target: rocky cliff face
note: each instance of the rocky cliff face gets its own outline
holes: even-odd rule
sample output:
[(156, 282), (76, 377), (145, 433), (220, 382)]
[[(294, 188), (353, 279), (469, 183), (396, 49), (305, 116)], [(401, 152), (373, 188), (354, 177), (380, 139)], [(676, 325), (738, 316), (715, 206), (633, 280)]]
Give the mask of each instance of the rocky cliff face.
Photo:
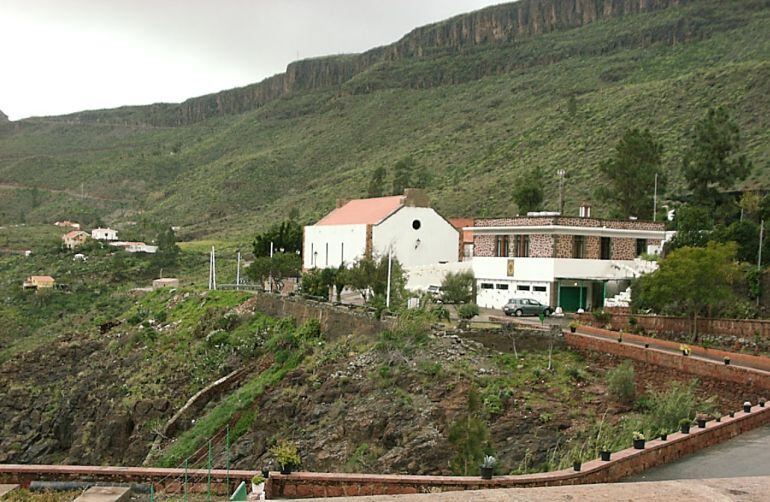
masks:
[[(510, 44), (550, 32), (575, 28), (594, 22), (622, 16), (676, 7), (696, 0), (521, 0), (517, 2), (494, 6), (415, 29), (395, 43), (373, 49), (361, 54), (323, 57), (299, 61), (289, 64), (285, 73), (275, 75), (256, 84), (190, 99), (178, 105), (155, 105), (145, 108), (140, 120), (154, 125), (180, 125), (192, 123), (216, 116), (239, 113), (257, 108), (268, 102), (300, 91), (338, 89), (353, 77), (378, 63), (462, 52), (479, 46)], [(442, 76), (405, 84), (420, 87), (458, 81), (458, 76)], [(472, 79), (511, 69), (507, 67), (489, 66), (472, 73)], [(69, 121), (94, 121), (94, 112), (84, 112), (66, 117)], [(352, 91), (365, 92), (377, 86), (365, 85)], [(663, 42), (673, 37), (667, 36), (659, 37)], [(127, 121), (135, 121), (138, 116), (132, 115)]]

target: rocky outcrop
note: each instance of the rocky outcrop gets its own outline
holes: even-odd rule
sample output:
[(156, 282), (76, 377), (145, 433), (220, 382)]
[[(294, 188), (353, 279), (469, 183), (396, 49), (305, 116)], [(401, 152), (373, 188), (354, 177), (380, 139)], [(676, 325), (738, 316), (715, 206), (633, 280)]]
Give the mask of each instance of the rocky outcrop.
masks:
[[(120, 119), (129, 123), (137, 121), (159, 126), (182, 125), (201, 121), (211, 117), (239, 113), (257, 108), (268, 102), (302, 91), (338, 89), (355, 76), (379, 64), (410, 58), (418, 58), (457, 53), (481, 46), (510, 44), (554, 31), (577, 28), (593, 22), (629, 15), (676, 7), (696, 0), (521, 0), (517, 2), (494, 6), (415, 29), (395, 43), (370, 50), (361, 54), (331, 56), (298, 61), (289, 64), (285, 73), (275, 75), (255, 84), (190, 99), (178, 105), (158, 104), (140, 108), (143, 112), (135, 113), (138, 108), (130, 107), (117, 111)], [(465, 80), (508, 70), (516, 65), (489, 65), (462, 75), (432, 76), (404, 84), (419, 87)], [(99, 112), (83, 112), (63, 117), (68, 121), (84, 122), (101, 121)], [(379, 86), (367, 84), (347, 91), (367, 92)], [(661, 36), (661, 41), (666, 41), (671, 36)]]

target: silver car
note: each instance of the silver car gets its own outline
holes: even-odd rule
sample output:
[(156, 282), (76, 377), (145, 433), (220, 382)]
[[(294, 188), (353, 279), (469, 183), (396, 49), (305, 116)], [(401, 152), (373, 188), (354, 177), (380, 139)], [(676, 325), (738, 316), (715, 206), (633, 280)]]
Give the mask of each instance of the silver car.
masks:
[(542, 314), (546, 316), (550, 316), (554, 310), (549, 306), (541, 303), (533, 299), (527, 298), (511, 298), (503, 308), (504, 313), (509, 316), (514, 315), (518, 317), (528, 315), (533, 315), (538, 316)]

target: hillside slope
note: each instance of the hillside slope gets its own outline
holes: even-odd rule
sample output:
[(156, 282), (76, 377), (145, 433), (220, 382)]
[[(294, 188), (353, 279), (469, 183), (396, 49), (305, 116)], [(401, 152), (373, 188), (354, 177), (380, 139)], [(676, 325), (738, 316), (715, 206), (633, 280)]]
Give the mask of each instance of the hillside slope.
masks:
[[(0, 126), (0, 222), (39, 221), (88, 213), (121, 220), (138, 211), (184, 227), (188, 236), (244, 236), (296, 206), (308, 222), (328, 210), (338, 196), (362, 195), (373, 170), (411, 155), (433, 175), (428, 187), (437, 207), (449, 215), (488, 215), (515, 212), (509, 189), (518, 172), (541, 167), (548, 201), (554, 204), (557, 168), (568, 169), (567, 212), (591, 195), (596, 165), (603, 159), (626, 126), (649, 127), (661, 140), (674, 185), (687, 130), (711, 105), (727, 106), (741, 127), (747, 153), (755, 164), (755, 173), (744, 185), (768, 187), (770, 130), (770, 1), (714, 1), (525, 0), (486, 9), (415, 30), (396, 43), (360, 54), (292, 62), (285, 73), (251, 86), (193, 99), (179, 105), (157, 105), (88, 112), (61, 117), (35, 118)], [(72, 193), (50, 192), (45, 189), (69, 189)], [(574, 95), (576, 106), (572, 111), (567, 104)], [(101, 199), (72, 196), (81, 192)]]

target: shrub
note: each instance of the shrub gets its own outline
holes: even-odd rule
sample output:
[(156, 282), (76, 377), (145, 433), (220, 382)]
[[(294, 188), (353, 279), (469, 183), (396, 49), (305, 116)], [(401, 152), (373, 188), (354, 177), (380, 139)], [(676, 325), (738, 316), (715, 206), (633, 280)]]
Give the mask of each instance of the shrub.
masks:
[(464, 272), (448, 273), (442, 282), (442, 298), (445, 303), (466, 303), (471, 301), (473, 289), (474, 279), (473, 273), (469, 271)]
[(298, 451), (297, 446), (284, 440), (281, 440), (269, 450), (278, 465), (282, 467), (287, 466), (296, 467), (302, 465)]
[(594, 310), (592, 313), (594, 320), (598, 323), (602, 325), (606, 324), (610, 321), (611, 317), (610, 313), (598, 310)]
[(626, 361), (621, 364), (607, 373), (607, 385), (609, 394), (615, 399), (620, 402), (628, 404), (633, 403), (635, 396), (635, 373), (632, 364)]
[(479, 314), (479, 307), (474, 303), (470, 303), (462, 305), (458, 308), (458, 315), (463, 319), (467, 320), (471, 319)]
[(450, 317), (450, 314), (447, 308), (442, 305), (438, 305), (431, 307), (430, 312), (435, 321), (449, 321)]

